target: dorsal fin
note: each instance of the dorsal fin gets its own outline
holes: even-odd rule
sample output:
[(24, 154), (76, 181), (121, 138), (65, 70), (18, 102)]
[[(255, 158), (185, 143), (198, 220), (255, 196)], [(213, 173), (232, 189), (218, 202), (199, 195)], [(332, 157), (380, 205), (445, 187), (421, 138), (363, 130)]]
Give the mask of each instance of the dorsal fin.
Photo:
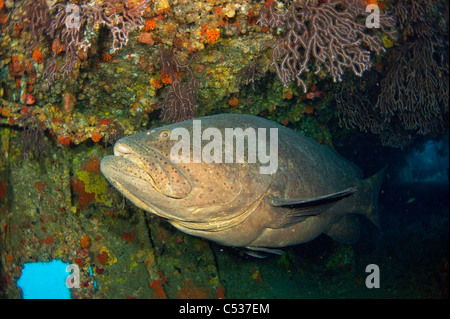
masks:
[(317, 215), (328, 209), (340, 200), (350, 196), (358, 190), (355, 186), (335, 193), (313, 198), (289, 199), (281, 199), (274, 197), (270, 198), (271, 205), (275, 207), (284, 207), (289, 209), (284, 211), (283, 210), (283, 215), (278, 217), (279, 219), (276, 225), (271, 225), (272, 228), (284, 228), (303, 221), (309, 217)]

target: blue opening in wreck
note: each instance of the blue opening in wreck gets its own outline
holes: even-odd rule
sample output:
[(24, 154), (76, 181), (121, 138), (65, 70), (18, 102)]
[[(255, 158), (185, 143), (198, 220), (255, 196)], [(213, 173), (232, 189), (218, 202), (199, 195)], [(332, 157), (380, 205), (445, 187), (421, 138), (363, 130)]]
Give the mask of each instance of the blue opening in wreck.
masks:
[(23, 293), (22, 297), (25, 299), (70, 299), (71, 297), (69, 288), (66, 285), (66, 279), (69, 275), (65, 268), (70, 265), (59, 260), (54, 260), (49, 262), (26, 263), (23, 268), (21, 278), (17, 281), (17, 285), (21, 288)]

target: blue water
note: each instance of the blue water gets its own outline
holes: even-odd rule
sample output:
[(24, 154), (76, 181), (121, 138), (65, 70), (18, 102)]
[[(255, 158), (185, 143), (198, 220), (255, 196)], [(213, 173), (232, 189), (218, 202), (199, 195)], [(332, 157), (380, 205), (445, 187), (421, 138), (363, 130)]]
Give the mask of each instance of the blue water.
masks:
[(66, 270), (68, 264), (58, 260), (54, 260), (50, 262), (26, 263), (22, 271), (22, 275), (17, 282), (18, 286), (22, 289), (24, 299), (70, 299), (71, 297), (70, 291), (66, 285), (66, 278), (70, 275)]

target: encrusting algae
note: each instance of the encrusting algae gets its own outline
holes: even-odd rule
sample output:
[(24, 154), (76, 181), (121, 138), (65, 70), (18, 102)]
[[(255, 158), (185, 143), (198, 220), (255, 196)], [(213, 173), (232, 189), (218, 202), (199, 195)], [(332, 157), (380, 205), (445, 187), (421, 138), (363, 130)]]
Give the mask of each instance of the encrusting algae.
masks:
[[(149, 47), (141, 46), (134, 36), (130, 36), (127, 45), (114, 52), (114, 60), (110, 53), (98, 46), (94, 39), (90, 39), (91, 44), (88, 51), (80, 50), (78, 59), (75, 59), (74, 76), (57, 81), (46, 89), (43, 75), (54, 53), (63, 60), (67, 54), (67, 49), (57, 38), (46, 48), (42, 39), (42, 47), (19, 59), (13, 55), (13, 60), (9, 65), (16, 78), (36, 73), (36, 81), (33, 85), (35, 102), (31, 113), (40, 117), (39, 122), (54, 136), (56, 143), (66, 147), (90, 141), (97, 143), (111, 140), (108, 128), (99, 124), (105, 119), (114, 118), (121, 127), (125, 135), (132, 134), (140, 130), (144, 124), (158, 121), (158, 112), (154, 112), (162, 96), (172, 84), (173, 80), (168, 74), (159, 74), (157, 66), (160, 65), (158, 50), (160, 46), (171, 48), (179, 56), (181, 61), (186, 61), (194, 56), (192, 67), (196, 78), (205, 84), (198, 88), (198, 116), (203, 115), (215, 108), (228, 108), (231, 94), (239, 93), (239, 88), (236, 84), (236, 77), (241, 65), (247, 61), (257, 58), (264, 43), (272, 38), (270, 34), (262, 32), (260, 27), (254, 23), (255, 12), (259, 12), (262, 5), (241, 0), (230, 3), (223, 1), (198, 1), (194, 2), (148, 1), (142, 17), (142, 29), (136, 28), (129, 35), (146, 32), (154, 44)], [(10, 110), (2, 120), (24, 126), (20, 119), (24, 109), (19, 100), (2, 100), (2, 106)], [(251, 113), (260, 113), (269, 108), (263, 104), (252, 110), (252, 105), (260, 101), (247, 99), (240, 107), (250, 108)], [(22, 29), (17, 46), (23, 45), (32, 40), (25, 37), (27, 30)], [(82, 68), (89, 63), (98, 64), (97, 72)], [(68, 94), (73, 98), (72, 107), (63, 100), (57, 101)], [(59, 108), (69, 109), (70, 116), (66, 118)], [(26, 66), (30, 67), (30, 73), (20, 71)], [(9, 96), (14, 97), (13, 91), (7, 88)], [(184, 79), (183, 74), (176, 74), (179, 78)], [(235, 112), (242, 112), (242, 108), (236, 108)], [(58, 79), (60, 71), (54, 70)], [(216, 46), (220, 39), (222, 47)], [(133, 6), (143, 1), (134, 1)], [(137, 105), (134, 109), (128, 105)], [(19, 19), (20, 15), (13, 18)]]

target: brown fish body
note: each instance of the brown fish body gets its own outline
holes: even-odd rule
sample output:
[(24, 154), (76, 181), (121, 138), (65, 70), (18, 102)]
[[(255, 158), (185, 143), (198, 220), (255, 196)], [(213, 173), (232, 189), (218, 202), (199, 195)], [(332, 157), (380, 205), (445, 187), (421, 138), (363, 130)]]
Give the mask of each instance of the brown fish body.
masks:
[[(205, 163), (203, 158), (195, 163), (193, 150), (189, 155), (189, 163), (174, 163), (171, 159), (171, 151), (178, 140), (171, 140), (170, 136), (175, 128), (185, 128), (192, 138), (195, 130), (192, 120), (166, 126), (123, 138), (117, 142), (114, 149), (115, 156), (107, 156), (102, 160), (101, 169), (106, 178), (131, 201), (141, 208), (164, 218), (181, 231), (229, 246), (246, 247), (253, 249), (282, 247), (307, 242), (324, 233), (338, 240), (350, 242), (358, 237), (358, 220), (355, 215), (364, 215), (376, 223), (376, 207), (381, 177), (377, 176), (363, 181), (359, 168), (340, 156), (333, 150), (276, 123), (259, 117), (248, 115), (219, 114), (198, 119), (204, 132), (211, 127), (220, 131), (223, 140), (231, 127), (260, 133), (259, 129), (277, 129), (277, 169), (271, 174), (262, 174), (260, 168), (269, 165), (258, 162), (250, 162), (247, 154), (244, 163), (224, 163), (226, 149), (222, 147), (221, 162)], [(191, 149), (211, 151), (211, 142), (217, 134), (196, 144), (191, 140)], [(244, 155), (248, 153), (252, 140), (248, 135)], [(266, 154), (273, 150), (269, 145), (272, 141), (266, 138)], [(258, 138), (257, 148), (262, 146)], [(218, 149), (213, 149), (216, 156)]]

